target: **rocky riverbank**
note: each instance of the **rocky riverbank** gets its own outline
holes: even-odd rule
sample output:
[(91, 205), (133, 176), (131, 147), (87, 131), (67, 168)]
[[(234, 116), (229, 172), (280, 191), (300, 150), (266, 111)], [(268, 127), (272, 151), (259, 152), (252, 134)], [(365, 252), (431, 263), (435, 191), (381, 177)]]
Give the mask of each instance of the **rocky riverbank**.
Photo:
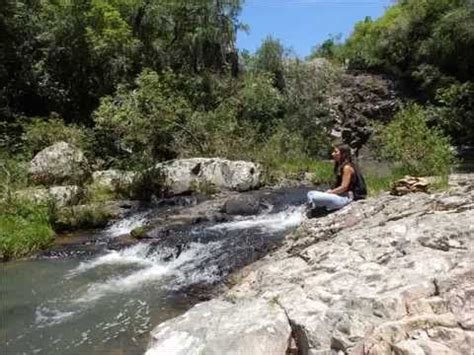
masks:
[(306, 220), (299, 229), (287, 237), (283, 247), (234, 275), (235, 286), (229, 289), (220, 299), (200, 304), (181, 316), (161, 324), (153, 332), (147, 354), (169, 353), (246, 354), (290, 353), (315, 354), (471, 354), (474, 336), (474, 311), (473, 307), (474, 285), (473, 247), (474, 233), (474, 175), (451, 175), (449, 192), (430, 194), (418, 193), (397, 197), (386, 194), (373, 199), (357, 202), (342, 210), (323, 218)]

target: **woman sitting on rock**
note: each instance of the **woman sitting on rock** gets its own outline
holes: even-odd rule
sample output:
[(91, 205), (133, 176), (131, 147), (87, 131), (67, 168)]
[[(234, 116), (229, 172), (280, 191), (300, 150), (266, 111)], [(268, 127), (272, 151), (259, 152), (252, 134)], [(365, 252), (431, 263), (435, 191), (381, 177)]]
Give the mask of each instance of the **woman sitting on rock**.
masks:
[(309, 206), (313, 212), (322, 212), (321, 209), (326, 212), (340, 209), (354, 200), (364, 199), (367, 194), (366, 187), (364, 179), (356, 165), (352, 161), (351, 151), (349, 146), (345, 144), (340, 144), (335, 147), (332, 153), (332, 156), (335, 162), (334, 168), (334, 172), (336, 176), (336, 180), (335, 187), (325, 192), (315, 191), (311, 191), (307, 194)]

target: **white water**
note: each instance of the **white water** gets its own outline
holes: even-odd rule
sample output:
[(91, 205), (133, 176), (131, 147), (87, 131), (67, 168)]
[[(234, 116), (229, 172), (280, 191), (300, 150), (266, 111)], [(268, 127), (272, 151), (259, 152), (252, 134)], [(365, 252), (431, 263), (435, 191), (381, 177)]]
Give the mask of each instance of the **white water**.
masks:
[(134, 214), (130, 216), (120, 220), (107, 227), (104, 232), (106, 236), (115, 237), (123, 235), (128, 234), (134, 229), (143, 225), (147, 222), (147, 216), (149, 212), (142, 212), (140, 213)]
[(264, 232), (276, 232), (286, 230), (286, 229), (298, 226), (303, 220), (304, 206), (296, 207), (292, 206), (287, 209), (278, 213), (268, 213), (255, 216), (239, 218), (239, 219), (235, 221), (218, 224), (208, 228), (210, 230), (239, 230), (257, 228)]
[(170, 278), (163, 287), (172, 288), (178, 285), (182, 287), (186, 285), (204, 281), (213, 282), (217, 280), (216, 269), (212, 266), (202, 269), (198, 267), (202, 261), (212, 256), (212, 251), (219, 248), (220, 242), (214, 242), (205, 244), (197, 243), (190, 243), (189, 248), (185, 249), (178, 257), (168, 262), (164, 261), (164, 257), (168, 256), (174, 251), (170, 249), (152, 250), (149, 244), (142, 243), (119, 251), (111, 251), (104, 255), (83, 263), (69, 273), (69, 277), (75, 277), (90, 270), (108, 267), (134, 266), (140, 268), (127, 275), (111, 277), (103, 281), (90, 284), (86, 292), (77, 296), (73, 303), (85, 303), (96, 301), (113, 293), (125, 293), (148, 285), (166, 278)]

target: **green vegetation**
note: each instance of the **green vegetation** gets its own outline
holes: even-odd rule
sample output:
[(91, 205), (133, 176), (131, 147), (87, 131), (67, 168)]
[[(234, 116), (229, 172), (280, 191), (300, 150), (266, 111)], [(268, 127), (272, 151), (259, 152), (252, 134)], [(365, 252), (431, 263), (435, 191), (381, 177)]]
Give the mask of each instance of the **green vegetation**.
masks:
[(37, 250), (47, 247), (53, 240), (54, 234), (49, 217), (49, 206), (33, 203), (29, 201), (11, 199), (0, 202), (0, 253), (3, 259), (19, 258)]
[(393, 121), (384, 128), (381, 135), (381, 147), (382, 155), (388, 159), (401, 163), (400, 170), (408, 174), (417, 176), (424, 175), (439, 175), (444, 176), (450, 173), (450, 168), (454, 161), (454, 155), (451, 149), (448, 138), (443, 135), (442, 131), (434, 127), (429, 128), (427, 124), (427, 112), (420, 106), (415, 104), (408, 106), (397, 114)]

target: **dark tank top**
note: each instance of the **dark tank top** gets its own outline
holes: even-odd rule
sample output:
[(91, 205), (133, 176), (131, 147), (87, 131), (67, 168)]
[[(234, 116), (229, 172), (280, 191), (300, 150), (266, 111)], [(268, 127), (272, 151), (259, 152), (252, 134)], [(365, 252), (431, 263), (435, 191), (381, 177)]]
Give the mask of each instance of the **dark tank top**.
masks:
[(353, 163), (344, 163), (338, 170), (336, 177), (336, 183), (335, 187), (341, 186), (342, 180), (342, 171), (345, 165), (348, 164), (353, 168), (354, 172), (351, 176), (349, 187), (349, 191), (351, 191), (353, 195), (353, 199), (356, 200), (365, 199), (367, 195), (367, 190), (365, 181), (357, 166)]

